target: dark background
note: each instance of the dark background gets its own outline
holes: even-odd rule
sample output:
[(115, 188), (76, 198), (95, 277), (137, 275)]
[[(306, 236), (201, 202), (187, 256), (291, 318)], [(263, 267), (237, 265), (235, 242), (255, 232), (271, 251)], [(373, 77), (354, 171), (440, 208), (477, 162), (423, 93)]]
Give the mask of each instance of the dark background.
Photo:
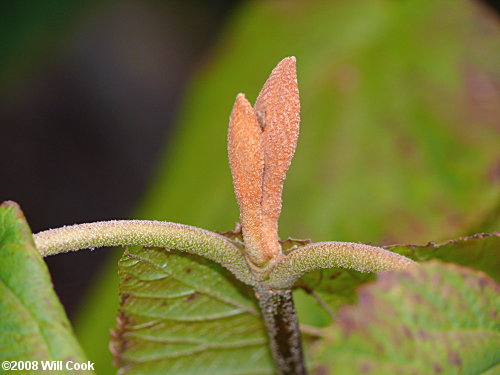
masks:
[[(210, 49), (238, 1), (201, 1), (152, 1), (90, 2), (70, 5), (66, 2), (25, 2), (4, 9), (3, 37), (5, 45), (2, 55), (3, 64), (0, 97), (0, 139), (1, 143), (0, 174), (0, 201), (13, 200), (19, 202), (34, 232), (69, 224), (110, 219), (130, 218), (139, 199), (154, 173), (158, 158), (168, 143), (178, 105), (190, 77), (205, 60), (210, 58)], [(110, 253), (105, 251), (73, 253), (46, 259), (58, 294), (70, 316), (88, 283)]]

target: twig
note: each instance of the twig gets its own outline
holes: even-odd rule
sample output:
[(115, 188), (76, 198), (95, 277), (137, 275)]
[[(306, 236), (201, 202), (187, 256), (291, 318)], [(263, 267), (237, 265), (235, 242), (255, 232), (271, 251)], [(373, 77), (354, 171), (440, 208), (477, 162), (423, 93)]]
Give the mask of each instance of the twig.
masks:
[(279, 375), (307, 375), (304, 360), (302, 344), (296, 311), (294, 305), (293, 298), (291, 290), (273, 290), (267, 289), (257, 291), (257, 295), (268, 332), (273, 359)]

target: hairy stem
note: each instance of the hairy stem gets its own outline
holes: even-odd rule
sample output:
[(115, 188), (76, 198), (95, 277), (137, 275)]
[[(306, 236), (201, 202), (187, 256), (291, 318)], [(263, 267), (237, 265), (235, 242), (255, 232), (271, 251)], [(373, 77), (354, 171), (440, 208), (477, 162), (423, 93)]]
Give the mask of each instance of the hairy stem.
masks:
[(91, 249), (99, 247), (126, 246), (165, 247), (203, 256), (220, 264), (228, 269), (243, 282), (254, 286), (256, 282), (248, 267), (240, 249), (229, 240), (223, 236), (210, 231), (186, 225), (157, 221), (129, 220), (114, 220), (110, 221), (73, 225), (44, 231), (34, 235), (35, 244), (40, 254), (46, 256), (83, 249)]
[(273, 288), (290, 288), (297, 279), (303, 274), (314, 270), (328, 268), (340, 268), (353, 269), (362, 272), (378, 272), (405, 269), (414, 266), (416, 262), (403, 256), (379, 247), (372, 246), (364, 244), (343, 242), (320, 242), (308, 244), (292, 251), (275, 266), (265, 283)]
[(291, 290), (257, 289), (257, 295), (267, 329), (274, 362), (279, 375), (307, 375), (304, 360), (302, 344), (298, 321)]

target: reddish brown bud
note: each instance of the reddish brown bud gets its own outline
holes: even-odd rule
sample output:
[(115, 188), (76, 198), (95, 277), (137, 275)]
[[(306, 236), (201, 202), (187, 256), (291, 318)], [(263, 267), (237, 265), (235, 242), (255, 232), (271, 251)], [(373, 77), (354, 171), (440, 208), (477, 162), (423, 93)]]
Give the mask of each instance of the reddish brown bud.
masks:
[(283, 184), (296, 147), (299, 133), (300, 117), (300, 105), (296, 71), (296, 61), (294, 56), (284, 59), (277, 65), (264, 85), (256, 101), (255, 110), (264, 132), (264, 170), (262, 208), (263, 229), (266, 240), (276, 244), (278, 240), (278, 220), (281, 213)]
[(262, 183), (264, 168), (264, 156), (262, 140), (263, 134), (252, 107), (243, 94), (238, 94), (230, 118), (228, 137), (228, 152), (235, 193), (240, 210), (240, 219), (244, 237), (247, 256), (255, 265), (263, 265), (271, 256), (263, 253), (263, 244), (261, 219)]
[(228, 151), (235, 192), (240, 209), (240, 218), (242, 226), (247, 258), (256, 266), (261, 267), (278, 258), (281, 253), (278, 234), (278, 220), (281, 209), (281, 198), (284, 180), (296, 147), (299, 130), (299, 115), (300, 107), (294, 56), (281, 61), (272, 72), (259, 95), (254, 110), (242, 93), (238, 95), (231, 115), (228, 136)]

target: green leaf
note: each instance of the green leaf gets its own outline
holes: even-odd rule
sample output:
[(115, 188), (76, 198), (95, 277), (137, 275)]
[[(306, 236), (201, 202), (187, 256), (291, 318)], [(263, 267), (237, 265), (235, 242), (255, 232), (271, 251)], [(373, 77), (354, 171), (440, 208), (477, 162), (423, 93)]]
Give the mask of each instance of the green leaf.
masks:
[[(302, 322), (318, 326), (324, 326), (331, 323), (333, 313), (342, 305), (346, 303), (353, 303), (356, 299), (355, 291), (361, 284), (374, 279), (375, 275), (344, 269), (336, 268), (311, 272), (303, 276), (296, 285), (298, 289), (296, 293), (298, 310)], [(397, 245), (385, 246), (390, 250), (417, 261), (423, 261), (433, 259), (439, 259), (444, 261), (457, 263), (483, 271), (496, 280), (500, 282), (500, 233), (478, 234), (468, 237), (464, 237), (437, 244), (432, 243), (425, 245)], [(323, 306), (322, 310), (315, 309), (314, 312), (309, 311), (318, 300)]]
[(300, 322), (304, 324), (320, 327), (325, 327), (332, 323), (334, 315), (338, 308), (347, 303), (352, 303), (356, 301), (356, 289), (361, 285), (373, 279), (377, 276), (372, 273), (363, 273), (356, 271), (336, 268), (311, 272), (303, 276), (297, 283), (295, 289), (294, 296)]
[(434, 261), (409, 270), (381, 274), (377, 281), (361, 288), (359, 292), (359, 302), (355, 305), (341, 308), (335, 325), (327, 330), (327, 337), (316, 354), (314, 361), (320, 374), (423, 374), (491, 374), (500, 372), (500, 285), (481, 272), (453, 264)]
[[(34, 247), (31, 231), (19, 207), (13, 202), (5, 202), (0, 207), (0, 356), (3, 360), (42, 361), (60, 361), (86, 362), (86, 358), (74, 336), (70, 324), (60, 303), (53, 289), (46, 265)], [(74, 371), (73, 373), (88, 374), (92, 371)]]
[(393, 251), (417, 261), (423, 261), (431, 259), (439, 259), (448, 262), (454, 262), (483, 271), (498, 282), (500, 282), (500, 232), (494, 233), (481, 233), (470, 236), (447, 241), (440, 243), (429, 243), (425, 245), (397, 245), (385, 246), (386, 249)]
[(178, 375), (217, 374), (265, 375), (273, 373), (270, 355), (267, 347), (265, 331), (252, 289), (239, 282), (226, 270), (215, 263), (200, 257), (161, 248), (143, 249), (135, 251), (126, 251), (119, 264), (120, 286), (120, 304), (117, 327), (113, 337), (112, 349), (116, 362), (126, 374), (145, 374), (149, 375), (170, 373)]

